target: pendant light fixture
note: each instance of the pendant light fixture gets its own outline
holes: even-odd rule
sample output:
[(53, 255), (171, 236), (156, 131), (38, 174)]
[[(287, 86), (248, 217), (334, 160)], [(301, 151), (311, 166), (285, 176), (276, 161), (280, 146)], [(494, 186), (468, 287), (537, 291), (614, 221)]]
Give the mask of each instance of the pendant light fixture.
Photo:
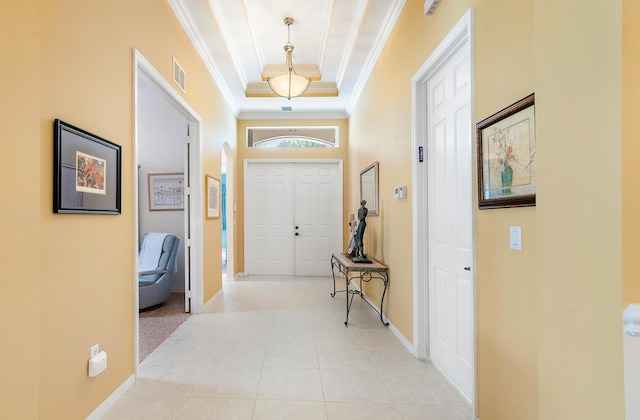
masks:
[(279, 96), (289, 99), (300, 96), (306, 92), (311, 82), (311, 78), (307, 78), (299, 75), (295, 72), (292, 62), (292, 53), (295, 47), (291, 44), (290, 37), (290, 30), (291, 26), (294, 22), (294, 19), (290, 17), (285, 17), (283, 22), (287, 25), (288, 37), (288, 42), (284, 45), (284, 49), (286, 56), (286, 61), (285, 65), (286, 69), (286, 73), (267, 79), (268, 84), (272, 91)]

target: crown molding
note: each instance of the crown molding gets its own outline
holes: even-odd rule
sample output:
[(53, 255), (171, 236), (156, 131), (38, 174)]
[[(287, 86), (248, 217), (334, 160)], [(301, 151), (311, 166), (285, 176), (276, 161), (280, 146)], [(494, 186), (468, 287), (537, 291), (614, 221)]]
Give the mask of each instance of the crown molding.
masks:
[(202, 37), (186, 6), (182, 0), (168, 0), (169, 3), (181, 25), (197, 51), (210, 74), (228, 105), (236, 117), (239, 115), (239, 108), (231, 92), (215, 62), (214, 58), (210, 54), (205, 41)]
[(384, 28), (379, 32), (378, 36), (362, 70), (357, 80), (349, 100), (346, 112), (350, 115), (368, 80), (397, 21), (406, 3), (406, 0), (396, 0), (385, 17), (382, 27)]

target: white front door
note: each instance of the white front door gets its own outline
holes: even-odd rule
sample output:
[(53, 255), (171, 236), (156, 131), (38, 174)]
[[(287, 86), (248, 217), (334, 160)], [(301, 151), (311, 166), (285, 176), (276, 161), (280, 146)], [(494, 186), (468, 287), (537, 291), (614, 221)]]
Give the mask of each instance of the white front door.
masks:
[(319, 163), (291, 162), (247, 162), (245, 174), (245, 270), (247, 275), (296, 275), (321, 276), (330, 275), (330, 253), (342, 250), (342, 182), (338, 162)]
[(473, 257), (472, 248), (472, 170), (471, 89), (470, 58), (467, 48), (459, 48), (427, 81), (427, 116), (428, 231), (429, 325), (430, 358), (471, 400), (473, 397), (473, 362), (474, 358), (473, 333), (474, 296), (472, 276), (470, 270)]
[(293, 259), (294, 247), (294, 239), (293, 164), (289, 163), (252, 163), (247, 166), (246, 177), (245, 204), (246, 236), (245, 241), (247, 274), (264, 275), (294, 275)]
[(338, 164), (295, 163), (295, 275), (317, 276), (322, 275), (331, 276), (331, 267), (330, 258), (332, 252), (340, 251), (342, 246), (342, 239), (339, 232), (342, 225), (342, 191), (338, 183), (339, 177), (339, 169)]

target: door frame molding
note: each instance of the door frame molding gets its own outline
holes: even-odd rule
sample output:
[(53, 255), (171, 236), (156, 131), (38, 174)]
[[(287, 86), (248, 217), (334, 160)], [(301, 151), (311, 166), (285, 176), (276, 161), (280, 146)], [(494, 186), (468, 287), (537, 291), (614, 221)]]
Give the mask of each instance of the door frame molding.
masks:
[[(138, 162), (138, 77), (142, 76), (149, 82), (166, 101), (185, 117), (189, 124), (191, 149), (189, 167), (190, 171), (191, 191), (195, 192), (203, 191), (202, 151), (203, 137), (201, 126), (202, 118), (173, 88), (143, 55), (140, 51), (134, 48), (133, 72), (134, 122), (134, 156), (132, 160), (134, 179), (134, 224), (133, 239), (136, 249), (139, 249), (138, 231), (139, 227), (138, 210), (139, 183), (137, 166)], [(190, 268), (191, 304), (191, 313), (198, 313), (203, 305), (203, 232), (204, 204), (202, 194), (190, 194), (189, 216), (190, 220), (190, 229), (188, 233), (190, 238), (190, 260), (187, 264)], [(133, 275), (135, 324), (134, 331), (135, 370), (137, 375), (139, 355), (139, 307), (137, 266)]]
[[(426, 84), (430, 77), (442, 67), (453, 53), (462, 48), (467, 49), (471, 68), (471, 95), (470, 108), (472, 127), (468, 127), (473, 134), (474, 97), (473, 80), (473, 9), (469, 9), (465, 13), (432, 53), (412, 78), (412, 183), (414, 191), (414, 198), (412, 202), (412, 221), (413, 225), (412, 248), (413, 296), (413, 351), (415, 356), (421, 359), (429, 359), (429, 276), (428, 245), (428, 190), (426, 157), (423, 162), (419, 162), (419, 146), (425, 154), (429, 152), (427, 148), (428, 126), (426, 118), (428, 96)], [(473, 362), (476, 366), (476, 350), (475, 275), (472, 270), (474, 309), (474, 326), (473, 335), (474, 351)], [(475, 406), (476, 378), (474, 373), (473, 384), (474, 404)], [(475, 226), (475, 212), (472, 211), (472, 226)], [(475, 244), (475, 229), (473, 229), (472, 243)], [(475, 267), (475, 245), (472, 252)], [(472, 149), (472, 157), (476, 153)], [(468, 181), (473, 183), (473, 178)]]
[[(337, 158), (320, 159), (308, 158), (297, 158), (289, 159), (285, 158), (279, 159), (253, 159), (243, 159), (243, 202), (246, 203), (246, 197), (248, 181), (247, 174), (248, 165), (252, 163), (324, 163), (328, 164), (333, 163), (338, 163), (338, 174), (339, 178), (338, 183), (341, 189), (340, 193), (342, 220), (344, 220), (344, 172), (343, 159)], [(247, 269), (248, 265), (247, 253), (248, 233), (246, 228), (247, 224), (247, 212), (243, 210), (243, 224), (244, 228), (243, 249), (244, 271), (243, 276), (251, 276), (250, 270)], [(340, 243), (344, 244), (344, 231), (342, 226), (339, 230), (339, 237)]]
[(226, 219), (227, 251), (226, 280), (234, 280), (235, 266), (235, 243), (234, 239), (235, 231), (235, 225), (234, 221), (236, 216), (235, 199), (234, 191), (236, 182), (235, 175), (236, 158), (230, 144), (226, 140), (222, 145), (222, 153), (226, 160)]

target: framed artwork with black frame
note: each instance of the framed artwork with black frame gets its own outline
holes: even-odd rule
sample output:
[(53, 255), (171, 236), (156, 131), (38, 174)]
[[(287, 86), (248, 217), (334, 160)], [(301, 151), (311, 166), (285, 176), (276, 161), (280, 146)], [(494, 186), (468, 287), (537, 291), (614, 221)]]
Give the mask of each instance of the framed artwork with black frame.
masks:
[(87, 131), (55, 118), (54, 125), (54, 183), (53, 213), (90, 214), (121, 214), (121, 146)]
[(477, 147), (478, 191), (479, 209), (534, 206), (536, 202), (536, 171), (535, 96), (532, 94), (476, 124), (477, 134)]

